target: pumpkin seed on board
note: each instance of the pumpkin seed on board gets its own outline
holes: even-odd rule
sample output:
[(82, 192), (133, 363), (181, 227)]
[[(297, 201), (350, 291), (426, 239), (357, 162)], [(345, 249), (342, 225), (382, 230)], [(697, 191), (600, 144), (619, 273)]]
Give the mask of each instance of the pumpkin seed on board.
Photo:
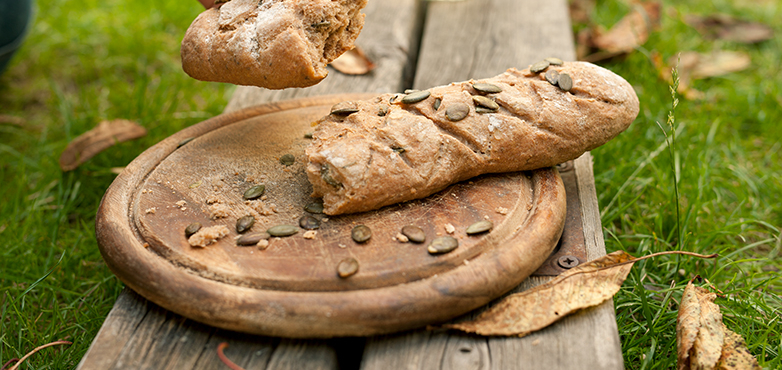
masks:
[(458, 241), (456, 238), (449, 236), (442, 236), (436, 238), (431, 242), (427, 248), (428, 252), (433, 255), (438, 254), (444, 254), (452, 251), (458, 247)]
[(473, 101), (478, 105), (491, 110), (495, 111), (499, 109), (499, 105), (495, 101), (490, 98), (483, 96), (479, 95), (476, 95), (472, 96)]
[(473, 235), (485, 232), (491, 230), (493, 227), (493, 222), (486, 220), (482, 220), (470, 225), (466, 230), (467, 235)]
[(359, 265), (358, 261), (354, 258), (347, 258), (340, 261), (337, 267), (337, 273), (340, 278), (346, 278), (352, 276), (358, 272)]
[(293, 235), (299, 232), (299, 228), (292, 225), (278, 225), (270, 228), (265, 231), (272, 236), (279, 237), (283, 237)]
[(365, 225), (359, 225), (354, 227), (351, 231), (351, 236), (354, 241), (358, 243), (363, 243), (367, 241), (371, 238), (372, 234), (371, 229)]
[(243, 234), (240, 238), (235, 241), (238, 246), (254, 246), (258, 244), (262, 240), (267, 240), (272, 236), (265, 232), (255, 232), (253, 233)]
[(544, 59), (544, 60), (550, 63), (550, 65), (560, 66), (564, 64), (564, 63), (560, 58), (552, 57), (548, 57)]
[(257, 185), (250, 188), (244, 192), (243, 197), (246, 200), (252, 200), (260, 198), (264, 193), (265, 191), (265, 185), (261, 184), (262, 185)]
[(558, 85), (562, 90), (566, 91), (570, 91), (573, 87), (573, 83), (572, 79), (569, 75), (565, 73), (561, 73), (559, 76)]
[(193, 222), (186, 227), (184, 231), (186, 237), (188, 238), (199, 231), (201, 229), (202, 225), (201, 223), (197, 222)]
[(502, 89), (498, 86), (493, 84), (485, 83), (476, 83), (472, 85), (475, 90), (479, 92), (487, 94), (498, 93), (502, 91)]
[(281, 156), (279, 160), (281, 164), (286, 165), (284, 166), (289, 166), (295, 163), (295, 156), (294, 156), (291, 154), (286, 154), (282, 156)]
[(238, 219), (236, 223), (236, 231), (241, 234), (251, 229), (255, 222), (255, 218), (251, 215), (247, 215)]
[(319, 229), (320, 224), (319, 220), (309, 215), (303, 215), (299, 220), (299, 225), (302, 229), (309, 230)]
[(551, 69), (552, 70), (548, 70), (545, 74), (545, 79), (551, 84), (556, 86), (558, 84), (559, 76), (559, 72), (555, 70)]
[(446, 116), (449, 120), (454, 122), (459, 121), (467, 117), (470, 111), (470, 107), (466, 104), (458, 102), (448, 106), (446, 109)]
[(305, 204), (304, 210), (310, 213), (317, 214), (322, 214), (324, 209), (323, 204), (324, 203), (318, 202), (312, 202), (306, 205)]
[(401, 233), (405, 236), (411, 241), (415, 243), (422, 243), (426, 240), (426, 236), (423, 230), (419, 227), (412, 225), (408, 225), (401, 228)]
[(415, 91), (404, 96), (401, 101), (404, 104), (413, 104), (424, 100), (428, 98), (431, 94), (429, 91)]
[(550, 62), (546, 60), (542, 60), (534, 64), (530, 67), (530, 72), (535, 73), (537, 73), (541, 72), (545, 70), (550, 66)]

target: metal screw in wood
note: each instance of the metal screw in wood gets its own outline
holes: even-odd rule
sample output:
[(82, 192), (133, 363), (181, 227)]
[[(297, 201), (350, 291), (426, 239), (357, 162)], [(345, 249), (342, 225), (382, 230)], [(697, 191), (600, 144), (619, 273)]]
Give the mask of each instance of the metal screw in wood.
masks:
[(562, 268), (566, 269), (570, 269), (577, 266), (579, 264), (579, 260), (575, 257), (570, 255), (564, 255), (566, 256), (561, 256), (557, 261), (558, 265)]

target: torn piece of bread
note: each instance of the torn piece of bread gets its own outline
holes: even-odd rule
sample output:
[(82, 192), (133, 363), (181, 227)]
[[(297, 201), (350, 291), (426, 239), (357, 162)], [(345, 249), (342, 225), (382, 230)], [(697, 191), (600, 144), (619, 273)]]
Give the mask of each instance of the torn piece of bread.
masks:
[(348, 50), (352, 49), (364, 23), (364, 15), (359, 12), (366, 4), (368, 0), (231, 0), (218, 7), (209, 9), (200, 14), (189, 27), (182, 42), (181, 53), (183, 70), (193, 78), (206, 81), (226, 82), (241, 85), (252, 85), (272, 89), (313, 86), (327, 76), (326, 65)]
[(452, 184), (481, 174), (529, 170), (552, 166), (575, 158), (605, 143), (627, 128), (639, 113), (639, 101), (631, 85), (621, 77), (602, 67), (582, 62), (568, 62), (561, 65), (548, 65), (539, 72), (511, 69), (493, 78), (461, 82), (407, 94), (385, 94), (370, 100), (340, 103), (332, 108), (332, 113), (319, 121), (310, 146), (306, 149), (308, 178), (313, 186), (315, 196), (323, 196), (325, 214), (332, 215), (372, 210), (387, 205), (428, 196)]

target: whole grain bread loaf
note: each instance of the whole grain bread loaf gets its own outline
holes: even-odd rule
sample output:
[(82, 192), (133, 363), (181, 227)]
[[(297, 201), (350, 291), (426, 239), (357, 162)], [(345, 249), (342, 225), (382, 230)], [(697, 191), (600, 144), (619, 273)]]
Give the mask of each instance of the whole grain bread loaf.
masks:
[(605, 143), (627, 128), (639, 113), (639, 101), (631, 85), (621, 77), (604, 68), (584, 62), (568, 62), (561, 65), (552, 65), (540, 71), (510, 69), (498, 76), (482, 80), (472, 80), (405, 94), (385, 94), (366, 101), (344, 102), (333, 107), (331, 113), (319, 121), (307, 151), (307, 175), (314, 188), (313, 196), (323, 197), (325, 213), (332, 215), (372, 210), (387, 205), (427, 196), (455, 183), (481, 174), (529, 170), (552, 166), (572, 159)]
[(313, 86), (328, 75), (326, 65), (346, 51), (351, 49), (363, 26), (364, 15), (359, 12), (366, 4), (368, 0), (232, 0), (219, 6), (207, 10), (200, 14), (189, 27), (182, 42), (181, 53), (183, 69), (188, 75), (199, 80), (258, 86), (273, 89)]

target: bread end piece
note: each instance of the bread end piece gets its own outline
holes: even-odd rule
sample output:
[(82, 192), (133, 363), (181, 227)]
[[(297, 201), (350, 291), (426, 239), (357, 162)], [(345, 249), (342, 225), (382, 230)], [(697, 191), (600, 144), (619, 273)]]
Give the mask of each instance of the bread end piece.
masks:
[(200, 14), (189, 27), (182, 42), (181, 55), (183, 69), (190, 76), (199, 80), (258, 86), (270, 89), (280, 89), (292, 87), (308, 87), (316, 84), (328, 75), (326, 65), (343, 53), (351, 49), (363, 26), (365, 16), (359, 12), (366, 4), (368, 0), (299, 0), (232, 0), (219, 7), (209, 9)]

